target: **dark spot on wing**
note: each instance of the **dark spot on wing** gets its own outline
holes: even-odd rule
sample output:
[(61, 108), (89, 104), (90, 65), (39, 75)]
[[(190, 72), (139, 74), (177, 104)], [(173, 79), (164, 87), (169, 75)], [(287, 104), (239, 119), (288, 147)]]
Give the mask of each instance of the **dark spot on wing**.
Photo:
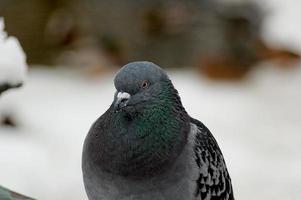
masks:
[(234, 200), (233, 191), (230, 177), (228, 172), (226, 166), (222, 153), (216, 141), (209, 130), (200, 122), (194, 119), (191, 119), (191, 122), (198, 126), (198, 131), (195, 137), (195, 142), (194, 151), (195, 159), (196, 163), (199, 168), (199, 175), (196, 181), (195, 197), (199, 198), (201, 200), (205, 199), (212, 200)]

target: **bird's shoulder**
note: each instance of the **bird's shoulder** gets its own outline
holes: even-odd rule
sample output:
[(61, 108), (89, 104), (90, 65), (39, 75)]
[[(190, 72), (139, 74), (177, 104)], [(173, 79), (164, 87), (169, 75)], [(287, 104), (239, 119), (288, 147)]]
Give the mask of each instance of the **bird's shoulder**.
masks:
[(208, 128), (201, 122), (191, 117), (191, 121), (193, 136), (193, 148), (194, 160), (197, 168), (198, 174), (196, 178), (196, 182), (195, 197), (198, 199), (221, 200), (234, 200), (232, 186), (230, 177), (224, 159), (223, 155), (219, 147), (217, 142)]

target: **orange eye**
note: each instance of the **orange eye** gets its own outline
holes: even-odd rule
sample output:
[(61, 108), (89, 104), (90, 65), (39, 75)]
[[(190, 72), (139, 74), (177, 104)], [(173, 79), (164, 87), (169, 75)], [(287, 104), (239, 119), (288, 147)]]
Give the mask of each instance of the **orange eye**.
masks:
[(148, 88), (149, 84), (150, 83), (146, 80), (142, 82), (141, 87), (141, 88), (145, 89)]

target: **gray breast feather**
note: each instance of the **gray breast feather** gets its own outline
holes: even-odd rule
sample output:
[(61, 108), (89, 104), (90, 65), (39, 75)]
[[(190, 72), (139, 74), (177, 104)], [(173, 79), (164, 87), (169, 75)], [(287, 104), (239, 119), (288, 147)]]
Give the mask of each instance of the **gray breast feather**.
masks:
[(193, 150), (195, 162), (198, 169), (198, 174), (196, 182), (195, 195), (196, 199), (203, 200), (234, 200), (232, 186), (230, 177), (221, 151), (216, 141), (211, 133), (206, 126), (205, 126), (200, 122), (194, 119), (192, 119), (193, 144)]

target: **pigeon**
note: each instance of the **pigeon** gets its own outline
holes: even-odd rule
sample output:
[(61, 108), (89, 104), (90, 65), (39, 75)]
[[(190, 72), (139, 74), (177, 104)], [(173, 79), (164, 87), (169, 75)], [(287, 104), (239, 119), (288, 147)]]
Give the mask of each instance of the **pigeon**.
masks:
[(84, 141), (82, 156), (82, 169), (85, 188), (89, 200), (234, 200), (232, 185), (223, 155), (214, 137), (203, 123), (189, 116), (182, 104), (178, 93), (166, 72), (154, 63), (145, 61), (136, 61), (123, 66), (116, 75), (114, 82), (116, 90), (113, 101), (108, 110), (93, 123)]

